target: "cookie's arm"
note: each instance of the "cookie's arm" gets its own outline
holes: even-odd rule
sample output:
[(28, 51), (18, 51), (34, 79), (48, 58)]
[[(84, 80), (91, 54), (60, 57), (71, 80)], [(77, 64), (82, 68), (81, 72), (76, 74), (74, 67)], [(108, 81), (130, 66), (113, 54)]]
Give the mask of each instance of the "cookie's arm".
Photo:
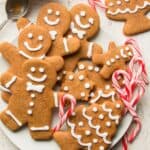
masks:
[(12, 64), (13, 63), (15, 59), (18, 54), (17, 52), (17, 48), (13, 45), (7, 42), (2, 42), (4, 43), (0, 43), (0, 52), (4, 58), (8, 61), (8, 63)]
[(9, 73), (7, 73), (3, 74), (0, 78), (0, 89), (5, 92), (9, 93), (13, 93), (17, 87), (17, 83), (19, 82), (19, 78), (18, 77), (14, 75)]
[(64, 94), (63, 92), (57, 92), (53, 91), (53, 106), (51, 107), (56, 108), (60, 107), (59, 106), (59, 102), (60, 100)]

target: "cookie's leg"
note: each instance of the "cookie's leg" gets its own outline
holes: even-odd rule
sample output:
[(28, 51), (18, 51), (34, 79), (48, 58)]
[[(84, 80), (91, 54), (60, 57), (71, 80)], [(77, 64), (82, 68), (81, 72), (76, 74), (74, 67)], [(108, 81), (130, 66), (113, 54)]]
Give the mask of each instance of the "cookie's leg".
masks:
[(62, 150), (79, 150), (82, 148), (80, 146), (75, 139), (71, 136), (70, 132), (65, 132), (62, 131), (54, 133), (54, 135), (53, 135), (55, 140), (59, 145), (61, 149)]

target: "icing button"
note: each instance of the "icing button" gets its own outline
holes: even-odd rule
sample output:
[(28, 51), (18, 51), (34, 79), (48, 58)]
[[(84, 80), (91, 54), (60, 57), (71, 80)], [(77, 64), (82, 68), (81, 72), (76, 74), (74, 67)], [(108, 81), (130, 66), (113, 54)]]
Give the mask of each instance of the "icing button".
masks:
[(92, 66), (88, 66), (88, 70), (91, 71), (92, 71), (94, 67)]
[(110, 85), (106, 85), (105, 88), (107, 90), (111, 89), (110, 88)]
[(34, 105), (34, 102), (30, 102), (29, 105), (31, 107), (35, 106)]
[(111, 122), (107, 121), (109, 122), (106, 122), (106, 127), (110, 127), (111, 126)]
[(83, 127), (83, 122), (81, 121), (77, 124), (81, 127)]
[(84, 75), (80, 75), (79, 78), (80, 81), (83, 81), (84, 79)]
[(98, 111), (97, 107), (93, 107), (92, 111), (96, 113)]
[(32, 93), (31, 96), (31, 98), (35, 98), (35, 94)]
[(93, 139), (93, 143), (96, 143), (94, 144), (98, 143), (98, 139)]
[(101, 146), (100, 145), (99, 150), (104, 150), (104, 148), (105, 147)]
[(91, 133), (91, 131), (87, 130), (85, 131), (85, 135), (89, 136)]
[(98, 67), (96, 67), (94, 68), (95, 72), (99, 72), (100, 70), (100, 68)]
[(121, 58), (119, 57), (121, 56), (117, 55), (114, 57), (118, 60)]
[(82, 70), (86, 69), (85, 68), (85, 67), (82, 63), (80, 66), (79, 64), (79, 69)]
[(32, 110), (30, 108), (27, 112), (28, 115), (32, 115)]
[(73, 75), (69, 75), (69, 80), (71, 80), (71, 82), (74, 78), (74, 76)]
[(85, 92), (81, 92), (81, 97), (85, 97)]
[(111, 62), (114, 63), (115, 61), (115, 59), (113, 58), (111, 58)]
[(102, 114), (100, 114), (98, 118), (101, 120), (105, 119), (104, 118), (104, 115)]
[(85, 88), (88, 89), (90, 88), (90, 83), (85, 83)]
[(66, 92), (70, 90), (69, 89), (68, 86), (65, 86), (64, 88), (64, 92), (65, 90)]

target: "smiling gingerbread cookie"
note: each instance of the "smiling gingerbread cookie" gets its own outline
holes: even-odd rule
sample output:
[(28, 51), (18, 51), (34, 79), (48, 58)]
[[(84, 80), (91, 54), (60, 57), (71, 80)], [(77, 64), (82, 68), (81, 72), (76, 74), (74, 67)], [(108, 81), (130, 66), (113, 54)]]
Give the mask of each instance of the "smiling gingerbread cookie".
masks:
[(88, 41), (88, 40), (95, 36), (98, 32), (100, 27), (100, 22), (98, 14), (91, 8), (88, 5), (84, 4), (78, 4), (73, 7), (70, 12), (71, 12), (72, 20), (70, 27), (70, 32), (68, 33), (68, 37), (76, 37), (81, 40), (81, 45), (80, 50), (71, 57), (66, 57), (65, 59), (65, 63), (64, 70), (69, 71), (73, 71), (77, 64), (80, 59), (91, 59), (93, 53), (102, 53), (102, 47), (95, 43), (89, 42)]
[(48, 3), (41, 8), (37, 18), (37, 24), (47, 29), (53, 41), (51, 49), (49, 52), (49, 55), (52, 56), (54, 55), (63, 56), (69, 55), (75, 52), (79, 49), (80, 45), (80, 41), (76, 38), (65, 38), (64, 35), (68, 30), (70, 25), (71, 17), (69, 11), (62, 5), (58, 3)]
[(6, 109), (0, 114), (0, 118), (3, 123), (10, 129), (14, 131), (19, 130), (23, 126), (27, 124), (29, 128), (32, 138), (37, 140), (41, 140), (50, 139), (52, 135), (51, 125), (52, 111), (53, 107), (58, 107), (59, 102), (59, 98), (61, 97), (63, 93), (55, 92), (52, 89), (56, 82), (57, 72), (62, 68), (64, 63), (63, 59), (59, 56), (52, 56), (54, 57), (47, 58), (47, 60), (34, 59), (28, 60), (24, 63), (20, 69), (21, 74), (20, 77), (15, 75), (8, 72), (1, 76), (1, 85), (5, 88), (12, 93), (9, 103)]

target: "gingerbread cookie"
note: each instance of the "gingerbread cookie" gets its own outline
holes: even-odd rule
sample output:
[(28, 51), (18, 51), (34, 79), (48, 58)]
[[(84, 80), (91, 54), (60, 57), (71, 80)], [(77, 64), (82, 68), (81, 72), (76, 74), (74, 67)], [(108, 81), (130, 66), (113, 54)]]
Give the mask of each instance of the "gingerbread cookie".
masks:
[(71, 17), (69, 11), (62, 5), (58, 3), (52, 3), (52, 2), (45, 5), (41, 8), (37, 18), (37, 24), (47, 29), (53, 41), (51, 48), (48, 55), (51, 56), (55, 55), (60, 56), (64, 56), (69, 55), (75, 52), (79, 49), (80, 45), (80, 41), (76, 38), (65, 38), (64, 35), (68, 30), (70, 25)]
[(121, 21), (125, 21), (124, 29), (123, 29), (125, 34), (128, 35), (133, 35), (150, 30), (150, 20), (146, 15), (150, 10), (150, 0), (114, 0), (106, 0), (106, 6), (108, 7), (106, 11), (106, 13), (107, 17), (113, 20)]
[(67, 149), (71, 147), (71, 149), (76, 150), (84, 149), (93, 150), (107, 150), (112, 142), (112, 140), (114, 136), (117, 131), (117, 126), (119, 125), (122, 115), (124, 107), (121, 101), (119, 103), (119, 101), (116, 103), (110, 102), (106, 102), (101, 105), (97, 104), (93, 104), (89, 106), (81, 105), (76, 107), (76, 109), (72, 116), (68, 119), (67, 124), (68, 125), (70, 129), (67, 131), (57, 132), (54, 134), (54, 138), (56, 141), (60, 146), (62, 150), (69, 150)]
[(84, 101), (88, 101), (88, 98), (89, 100), (91, 90), (94, 88), (94, 84), (92, 80), (90, 80), (87, 78), (87, 74), (84, 72), (72, 73), (74, 72), (66, 72), (66, 74), (63, 82), (62, 83), (61, 89), (62, 91), (70, 94), (74, 96), (77, 100)]
[[(19, 34), (18, 41), (18, 47), (15, 47), (15, 46), (11, 44), (6, 42), (2, 43), (0, 43), (0, 52), (10, 65), (9, 70), (7, 71), (12, 72), (16, 75), (20, 76), (21, 74), (21, 69), (22, 65), (26, 60), (34, 58), (43, 59), (45, 59), (48, 52), (50, 48), (51, 44), (51, 40), (50, 36), (47, 31), (47, 30), (42, 27), (38, 25), (33, 24), (32, 25), (30, 21), (24, 18), (18, 19), (17, 26), (20, 32)], [(3, 93), (2, 96), (4, 100), (8, 101), (9, 97), (9, 95), (5, 93)]]
[(95, 63), (97, 65), (101, 65), (103, 66), (100, 72), (100, 74), (103, 78), (108, 79), (109, 79), (114, 71), (118, 69), (126, 69), (127, 63), (128, 62), (130, 61), (133, 55), (132, 48), (130, 46), (126, 45), (120, 46), (115, 46), (117, 45), (113, 42), (110, 42), (109, 47), (107, 52), (103, 54), (94, 54), (92, 58), (93, 63)]
[(34, 59), (28, 60), (22, 65), (20, 77), (10, 73), (6, 73), (1, 76), (1, 85), (6, 89), (12, 93), (9, 103), (6, 109), (0, 114), (0, 118), (3, 123), (10, 129), (14, 131), (19, 130), (23, 126), (27, 124), (29, 128), (32, 138), (37, 140), (41, 140), (50, 139), (52, 135), (51, 125), (52, 111), (53, 107), (58, 107), (59, 102), (59, 98), (61, 95), (61, 93), (54, 92), (52, 89), (56, 82), (57, 73), (63, 66), (64, 62), (62, 58), (58, 56), (47, 58), (47, 60)]
[(93, 53), (102, 53), (102, 48), (98, 44), (90, 42), (88, 42), (88, 40), (95, 36), (98, 32), (100, 27), (100, 22), (98, 14), (90, 7), (88, 5), (84, 4), (78, 4), (73, 7), (70, 12), (71, 12), (72, 20), (70, 28), (70, 32), (68, 33), (68, 37), (76, 37), (81, 40), (81, 45), (80, 50), (71, 57), (65, 57), (65, 63), (64, 70), (69, 71), (73, 71), (75, 68), (79, 60), (84, 59), (91, 59)]

